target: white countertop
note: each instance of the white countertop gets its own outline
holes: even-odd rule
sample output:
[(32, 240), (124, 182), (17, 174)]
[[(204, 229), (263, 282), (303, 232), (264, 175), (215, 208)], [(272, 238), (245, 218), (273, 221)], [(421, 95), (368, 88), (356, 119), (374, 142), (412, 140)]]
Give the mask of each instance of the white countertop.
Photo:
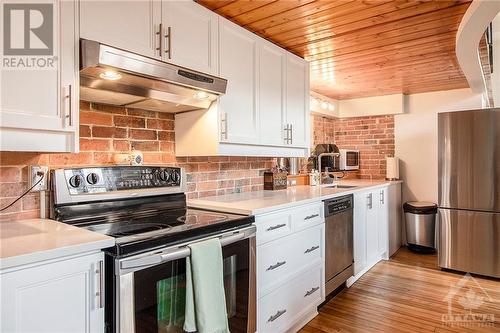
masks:
[(34, 219), (30, 220), (7, 222), (0, 222), (0, 268), (4, 269), (51, 259), (87, 252), (94, 251), (113, 246), (115, 242), (114, 238), (56, 221), (47, 219)]
[(333, 184), (318, 186), (294, 186), (290, 187), (285, 190), (269, 191), (259, 191), (238, 193), (194, 199), (188, 199), (188, 205), (189, 207), (247, 215), (256, 215), (270, 212), (275, 210), (289, 208), (301, 204), (305, 204), (366, 190), (372, 188), (381, 187), (401, 183), (401, 181), (367, 180), (352, 179), (350, 180), (337, 181), (336, 184), (357, 186), (354, 188), (327, 188)]

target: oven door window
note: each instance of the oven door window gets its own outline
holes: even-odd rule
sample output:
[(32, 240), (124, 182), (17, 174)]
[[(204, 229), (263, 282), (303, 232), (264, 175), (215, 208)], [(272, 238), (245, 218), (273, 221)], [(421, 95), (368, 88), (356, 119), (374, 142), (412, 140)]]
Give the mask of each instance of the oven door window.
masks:
[(346, 166), (358, 166), (359, 162), (359, 154), (356, 152), (346, 152)]
[[(186, 268), (185, 259), (181, 259), (151, 267), (134, 273), (134, 290), (135, 332), (158, 333), (183, 332), (185, 304), (186, 278)], [(229, 328), (232, 333), (246, 332), (248, 323), (249, 263), (249, 240), (244, 240), (224, 247), (223, 252), (224, 282)]]

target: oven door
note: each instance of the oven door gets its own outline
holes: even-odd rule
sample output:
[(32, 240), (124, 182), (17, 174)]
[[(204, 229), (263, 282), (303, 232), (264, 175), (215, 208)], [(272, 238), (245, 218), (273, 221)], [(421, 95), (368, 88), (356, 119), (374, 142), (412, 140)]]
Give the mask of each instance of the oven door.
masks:
[[(186, 258), (190, 253), (186, 243), (177, 246), (123, 259), (116, 261), (116, 299), (115, 332), (160, 333), (183, 332), (185, 301)], [(255, 264), (255, 227), (251, 226), (243, 229), (219, 235), (222, 246), (224, 285), (229, 326), (231, 333), (246, 332), (255, 332), (256, 315)]]

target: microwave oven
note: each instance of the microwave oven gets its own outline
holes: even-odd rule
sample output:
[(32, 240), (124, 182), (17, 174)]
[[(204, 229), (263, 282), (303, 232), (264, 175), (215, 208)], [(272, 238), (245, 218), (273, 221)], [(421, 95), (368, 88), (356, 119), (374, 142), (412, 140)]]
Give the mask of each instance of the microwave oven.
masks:
[(339, 150), (340, 154), (340, 170), (359, 170), (359, 150), (345, 149), (341, 149)]

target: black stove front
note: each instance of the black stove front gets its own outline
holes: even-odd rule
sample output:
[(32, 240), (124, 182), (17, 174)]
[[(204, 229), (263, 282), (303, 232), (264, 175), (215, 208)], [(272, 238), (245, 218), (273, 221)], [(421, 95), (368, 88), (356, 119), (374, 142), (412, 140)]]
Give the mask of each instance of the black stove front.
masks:
[(186, 199), (184, 194), (165, 194), (165, 195), (94, 202), (83, 202), (53, 206), (54, 219), (116, 238), (116, 246), (105, 251), (117, 256), (122, 256), (182, 242), (248, 225), (254, 222), (253, 217), (192, 209), (186, 208)]

